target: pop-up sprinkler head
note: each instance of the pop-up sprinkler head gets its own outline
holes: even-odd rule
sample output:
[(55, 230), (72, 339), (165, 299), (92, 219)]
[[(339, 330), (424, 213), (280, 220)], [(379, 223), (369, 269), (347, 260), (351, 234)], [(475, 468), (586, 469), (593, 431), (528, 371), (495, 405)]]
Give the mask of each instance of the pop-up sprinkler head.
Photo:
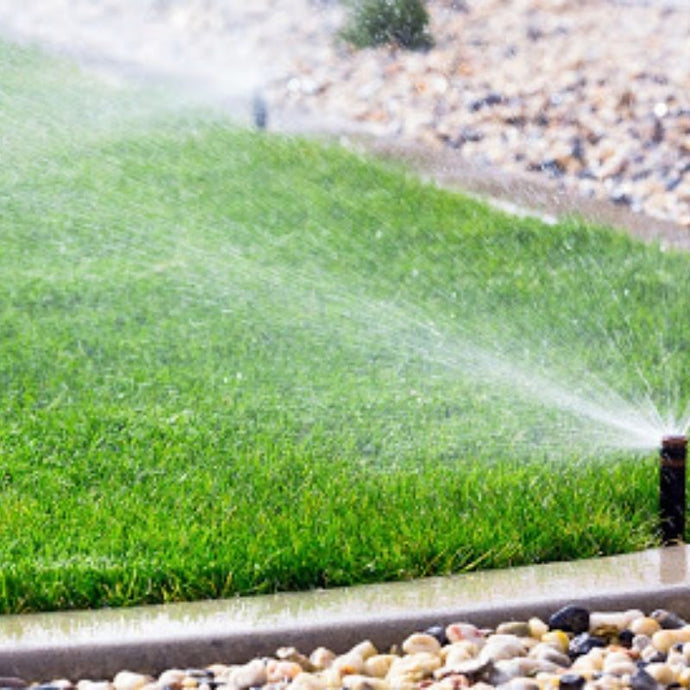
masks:
[(659, 502), (661, 535), (664, 545), (676, 544), (684, 541), (686, 500), (685, 478), (686, 474), (687, 437), (682, 435), (674, 435), (663, 437), (660, 453), (660, 498)]

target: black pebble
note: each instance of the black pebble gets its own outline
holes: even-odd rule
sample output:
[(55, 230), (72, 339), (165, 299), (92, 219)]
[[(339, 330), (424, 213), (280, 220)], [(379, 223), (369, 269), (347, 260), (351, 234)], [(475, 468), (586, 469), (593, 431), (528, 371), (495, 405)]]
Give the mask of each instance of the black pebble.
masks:
[(449, 642), (445, 632), (445, 627), (438, 625), (432, 625), (424, 631), (426, 635), (427, 634), (432, 636), (443, 646), (447, 645)]
[(631, 630), (625, 629), (620, 632), (618, 639), (620, 646), (628, 649), (631, 648), (633, 639), (634, 639), (635, 635)]
[(590, 615), (588, 610), (574, 605), (568, 605), (555, 612), (549, 619), (549, 627), (552, 629), (559, 629), (565, 632), (570, 632), (577, 634), (585, 632), (589, 630)]
[(559, 682), (559, 690), (579, 690), (585, 685), (585, 678), (578, 674), (568, 673), (561, 676)]
[(568, 652), (571, 658), (576, 658), (582, 655), (586, 654), (594, 648), (599, 647), (606, 647), (606, 640), (600, 637), (594, 636), (587, 633), (582, 633), (571, 639), (569, 645)]
[(630, 685), (633, 690), (656, 690), (657, 686), (656, 680), (642, 668), (638, 668), (631, 677), (630, 681)]
[(656, 609), (650, 616), (659, 623), (663, 629), (678, 629), (683, 627), (687, 624), (686, 621), (676, 614), (662, 609)]

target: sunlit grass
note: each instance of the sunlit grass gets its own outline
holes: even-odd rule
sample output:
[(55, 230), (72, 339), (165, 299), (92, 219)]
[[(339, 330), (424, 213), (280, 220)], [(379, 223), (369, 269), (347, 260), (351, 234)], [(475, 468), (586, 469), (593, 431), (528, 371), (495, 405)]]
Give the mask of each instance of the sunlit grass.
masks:
[(377, 581), (634, 550), (655, 543), (656, 473), (652, 455), (603, 450), (600, 427), (539, 403), (538, 391), (516, 385), (518, 372), (545, 372), (568, 391), (595, 378), (635, 403), (645, 394), (678, 410), (688, 401), (690, 260), (575, 221), (552, 227), (498, 213), (479, 203), (423, 185), (402, 171), (307, 141), (239, 131), (217, 115), (164, 115), (127, 93), (114, 93), (32, 53), (4, 46), (0, 85), (14, 105), (3, 120), (13, 164), (1, 169), (0, 400), (0, 609), (5, 611), (127, 604)]

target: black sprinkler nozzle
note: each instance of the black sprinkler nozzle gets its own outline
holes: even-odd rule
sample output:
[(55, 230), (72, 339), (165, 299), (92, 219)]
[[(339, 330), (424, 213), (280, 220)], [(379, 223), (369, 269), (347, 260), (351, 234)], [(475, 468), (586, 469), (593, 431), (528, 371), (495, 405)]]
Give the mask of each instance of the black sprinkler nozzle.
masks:
[(683, 435), (665, 436), (662, 440), (660, 455), (660, 494), (659, 500), (660, 528), (662, 540), (665, 545), (670, 545), (684, 542), (686, 502), (686, 469), (687, 437)]

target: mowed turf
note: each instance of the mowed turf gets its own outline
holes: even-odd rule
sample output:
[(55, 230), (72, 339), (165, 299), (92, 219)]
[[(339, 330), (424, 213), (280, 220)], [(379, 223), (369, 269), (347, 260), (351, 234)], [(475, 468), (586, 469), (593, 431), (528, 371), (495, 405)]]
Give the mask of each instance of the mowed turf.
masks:
[(406, 172), (320, 143), (240, 130), (221, 114), (177, 109), (170, 100), (103, 85), (66, 65), (26, 50), (2, 44), (0, 66), (5, 163), (0, 170), (0, 612), (160, 602), (377, 581), (636, 550), (655, 543), (657, 475), (654, 453), (602, 450), (607, 429), (541, 402), (534, 373), (586, 399), (594, 379), (632, 401), (647, 395), (676, 410), (687, 404), (690, 355), (690, 259), (575, 220), (552, 227), (502, 214), (478, 202), (424, 185)]

